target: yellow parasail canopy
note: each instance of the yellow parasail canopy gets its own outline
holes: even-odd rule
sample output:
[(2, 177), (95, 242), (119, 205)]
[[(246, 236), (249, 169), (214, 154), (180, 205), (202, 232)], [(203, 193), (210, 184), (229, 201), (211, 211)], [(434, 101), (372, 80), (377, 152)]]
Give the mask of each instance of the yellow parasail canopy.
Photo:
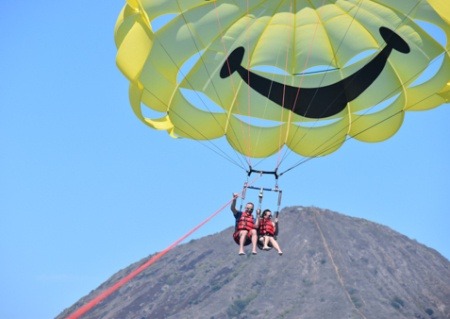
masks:
[(167, 131), (171, 136), (202, 140), (216, 139), (225, 136), (232, 148), (249, 157), (267, 157), (286, 147), (303, 156), (323, 156), (337, 150), (349, 136), (365, 142), (383, 141), (395, 134), (402, 124), (405, 111), (432, 109), (450, 101), (450, 6), (447, 0), (340, 0), (336, 1), (304, 0), (127, 0), (115, 26), (115, 40), (117, 48), (117, 65), (130, 82), (130, 102), (135, 113), (143, 122), (154, 129)]

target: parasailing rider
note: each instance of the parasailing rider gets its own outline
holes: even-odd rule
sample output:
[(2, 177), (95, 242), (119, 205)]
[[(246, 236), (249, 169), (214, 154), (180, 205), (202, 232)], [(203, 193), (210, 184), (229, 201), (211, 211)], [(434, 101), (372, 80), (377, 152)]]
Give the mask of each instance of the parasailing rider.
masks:
[(272, 221), (272, 214), (269, 209), (265, 209), (261, 215), (259, 222), (259, 231), (258, 231), (260, 238), (263, 242), (262, 250), (268, 250), (272, 249), (268, 246), (270, 245), (277, 250), (279, 255), (283, 254), (276, 239), (275, 240), (275, 235), (277, 232), (277, 227), (278, 219), (276, 216), (275, 221)]
[(259, 226), (259, 219), (254, 220), (252, 213), (254, 208), (254, 204), (250, 202), (245, 205), (245, 210), (242, 212), (236, 209), (236, 201), (239, 194), (233, 193), (233, 201), (231, 206), (231, 210), (236, 220), (235, 231), (233, 235), (234, 240), (239, 246), (239, 255), (245, 255), (244, 247), (252, 243), (252, 254), (255, 255), (257, 254), (256, 248), (257, 244), (257, 232), (256, 230)]

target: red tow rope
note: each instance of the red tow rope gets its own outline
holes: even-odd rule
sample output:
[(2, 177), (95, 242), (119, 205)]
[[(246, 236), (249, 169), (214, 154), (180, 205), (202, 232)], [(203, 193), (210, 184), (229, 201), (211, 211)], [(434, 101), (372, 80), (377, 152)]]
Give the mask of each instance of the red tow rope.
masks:
[(230, 204), (232, 200), (230, 200), (224, 205), (219, 209), (187, 233), (173, 243), (168, 247), (151, 258), (146, 262), (134, 270), (129, 274), (102, 292), (97, 296), (76, 310), (71, 314), (66, 317), (66, 319), (77, 319), (84, 315), (98, 304), (127, 283), (154, 263), (179, 244), (208, 222), (226, 207)]

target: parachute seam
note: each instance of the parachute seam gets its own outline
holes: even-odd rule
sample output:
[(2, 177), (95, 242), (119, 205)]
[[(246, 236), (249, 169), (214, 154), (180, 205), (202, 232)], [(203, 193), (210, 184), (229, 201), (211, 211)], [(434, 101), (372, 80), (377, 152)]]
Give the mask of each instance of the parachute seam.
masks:
[[(233, 101), (230, 107), (227, 111), (227, 115), (226, 126), (224, 132), (224, 136), (229, 136), (228, 131), (229, 129), (233, 133), (235, 137), (238, 137), (234, 128), (230, 123), (230, 118), (232, 115), (232, 110), (235, 104), (234, 102), (236, 95), (237, 90), (236, 90), (232, 76), (230, 78), (232, 92), (234, 92)], [(223, 36), (227, 33), (223, 30), (219, 15), (216, 10), (216, 18), (220, 32), (220, 42), (224, 50), (227, 54), (229, 52), (225, 46), (223, 40)], [(248, 166), (250, 165), (249, 159), (244, 155), (239, 153), (235, 150), (234, 146), (229, 139), (228, 141), (231, 145), (231, 148), (234, 150), (235, 154), (239, 159), (242, 163), (242, 158), (244, 158)], [(242, 145), (240, 143), (239, 139), (234, 139), (237, 141), (239, 149), (242, 149)], [(226, 59), (224, 63), (226, 63), (229, 69), (230, 69), (228, 60)], [(219, 95), (217, 94), (217, 90), (215, 89), (217, 97), (221, 100)], [(216, 1), (214, 3), (217, 9)], [(222, 100), (221, 102), (222, 106), (223, 104)]]
[[(282, 151), (281, 146), (278, 151), (279, 156), (278, 157), (277, 164), (275, 168), (277, 170), (285, 159), (286, 158), (289, 151), (288, 149), (283, 152), (285, 153), (281, 155)], [(290, 130), (290, 125), (292, 121), (292, 115), (293, 114), (289, 114), (289, 120), (286, 124), (285, 122), (286, 128), (286, 134), (285, 132), (286, 138), (284, 144), (286, 144), (287, 134)], [(312, 45), (311, 43), (309, 52), (306, 60), (303, 64), (307, 65), (309, 58), (312, 54), (311, 47), (312, 49)], [(295, 14), (294, 17), (294, 23), (293, 36), (294, 38), (293, 43), (295, 43), (295, 36), (296, 34), (295, 29), (296, 23)], [(297, 94), (295, 100), (299, 99), (300, 93), (300, 86), (297, 91)], [(310, 0), (307, 1), (310, 3), (311, 7), (315, 7)], [(287, 76), (286, 74), (284, 83), (286, 86), (286, 82)], [(294, 138), (298, 131), (298, 128), (297, 128), (293, 138)], [(301, 84), (303, 81), (303, 77), (300, 81)], [(317, 31), (318, 26), (317, 24), (316, 31)], [(296, 143), (297, 146), (300, 141)], [(295, 56), (294, 52), (292, 56)], [(287, 63), (287, 57), (286, 59), (286, 65)], [(287, 70), (287, 65), (285, 67)], [(325, 0), (323, 0), (324, 4)], [(274, 76), (275, 75), (273, 75), (272, 80)], [(314, 36), (316, 33), (315, 31)], [(292, 1), (291, 4), (292, 6)], [(270, 90), (269, 93), (270, 95)], [(284, 98), (284, 93), (283, 96)], [(292, 113), (292, 109), (291, 112)]]
[[(227, 118), (226, 127), (224, 130), (224, 135), (228, 137), (228, 129), (234, 134), (237, 145), (239, 149), (244, 149), (240, 141), (237, 137), (237, 134), (234, 127), (230, 122), (230, 118), (232, 115), (232, 110), (235, 104), (236, 92), (239, 90), (236, 90), (233, 79), (234, 78), (230, 77), (232, 91), (234, 92), (233, 101), (231, 107), (227, 111)], [(220, 42), (224, 48), (224, 52), (228, 52), (227, 48), (224, 45), (223, 41), (223, 37), (227, 32), (223, 30), (219, 15), (216, 10), (216, 18), (220, 32)], [(234, 152), (238, 159), (242, 162), (242, 158), (244, 158), (247, 165), (248, 166), (252, 165), (251, 164), (249, 157), (236, 151), (235, 147), (231, 141), (227, 139), (230, 143)], [(217, 97), (221, 100), (219, 95), (217, 94), (217, 90), (213, 82), (212, 84), (216, 93)], [(228, 61), (229, 60), (225, 60), (227, 64), (229, 69)], [(216, 8), (218, 7), (214, 1)], [(248, 6), (248, 0), (247, 2), (247, 8)], [(221, 102), (222, 106), (223, 104), (222, 100)], [(243, 14), (241, 17), (242, 18)]]
[[(356, 11), (352, 18), (351, 22), (348, 26), (340, 42), (338, 47), (335, 51), (332, 59), (334, 60), (336, 59), (336, 55), (342, 45), (347, 34), (355, 18), (359, 11), (362, 1), (360, 1)], [(320, 120), (316, 120), (313, 126), (308, 128), (304, 136), (298, 140), (293, 147), (294, 148), (302, 142), (303, 140), (316, 125), (319, 121)], [(283, 157), (283, 161), (291, 154), (294, 152), (290, 149), (285, 151), (285, 156)], [(296, 130), (292, 139), (294, 139), (297, 134), (298, 134), (300, 128), (296, 128)], [(320, 84), (322, 84), (327, 74), (325, 72), (320, 82)], [(317, 14), (318, 19), (320, 20), (320, 15)], [(332, 60), (328, 63), (331, 64)], [(337, 8), (341, 9), (340, 7)], [(325, 141), (328, 142), (329, 140)], [(326, 112), (326, 110), (323, 111)], [(350, 125), (347, 126), (350, 127)], [(309, 110), (309, 105), (308, 108)]]
[[(278, 142), (277, 149), (276, 153), (278, 154), (277, 159), (277, 163), (275, 166), (274, 170), (278, 169), (281, 163), (282, 155), (282, 149), (286, 142), (286, 138), (282, 141), (282, 134), (284, 130), (285, 132), (284, 137), (286, 135), (288, 128), (288, 123), (282, 121), (284, 116), (283, 115), (285, 111), (284, 107), (281, 108), (281, 113), (279, 121), (283, 123), (281, 126), (282, 128), (284, 125), (284, 129), (281, 129), (278, 138)], [(286, 51), (285, 65), (285, 69), (287, 70), (288, 58), (289, 54), (289, 50)], [(295, 35), (295, 16), (294, 14), (293, 33), (292, 31), (293, 38), (292, 43), (294, 43)], [(266, 101), (265, 106), (263, 114), (267, 111), (267, 108), (269, 104), (269, 100), (267, 98)], [(266, 160), (265, 158), (258, 161), (255, 167), (259, 165)], [(269, 96), (271, 94), (273, 85), (271, 84), (268, 93)], [(280, 56), (280, 49), (278, 49), (277, 58), (277, 63)], [(259, 144), (260, 137), (261, 133), (259, 133), (256, 144)], [(271, 82), (272, 84), (275, 76), (273, 72)], [(292, 12), (292, 4), (296, 2), (291, 1), (291, 14)], [(284, 84), (286, 84), (287, 75), (285, 75), (285, 79)], [(249, 97), (251, 93), (249, 88), (248, 93)], [(283, 95), (283, 106), (284, 104), (284, 93)], [(274, 20), (272, 16), (270, 20)], [(268, 22), (266, 29), (269, 25)], [(279, 5), (281, 7), (281, 1)], [(259, 42), (259, 38), (258, 40), (257, 44)]]
[[(248, 117), (251, 113), (251, 106), (252, 104), (250, 103), (251, 99), (251, 90), (249, 86), (247, 88)], [(263, 31), (259, 34), (261, 35), (264, 34), (265, 30), (269, 27), (270, 23), (273, 19), (273, 16), (271, 16)], [(261, 133), (262, 132), (259, 132), (256, 138), (256, 144), (255, 148), (259, 144)], [(251, 139), (250, 128), (248, 125), (248, 138), (249, 142)], [(260, 41), (260, 37), (256, 40), (255, 44), (255, 48), (257, 47)], [(249, 14), (249, 0), (246, 1), (247, 5), (247, 14)], [(252, 59), (250, 59), (250, 53), (248, 56), (247, 63), (247, 67), (251, 66), (248, 62)], [(250, 73), (247, 73), (248, 78), (246, 82), (250, 83)], [(248, 145), (250, 149), (247, 153), (251, 154), (251, 144)], [(268, 101), (266, 101), (265, 109), (264, 113), (267, 109)], [(259, 165), (261, 162), (260, 160), (255, 166)], [(253, 48), (252, 52), (252, 56), (253, 55), (255, 51)], [(278, 7), (281, 6), (281, 2), (280, 2)], [(269, 93), (272, 90), (270, 89)], [(277, 54), (278, 58), (279, 54)], [(254, 6), (257, 7), (259, 6)]]
[[(234, 134), (237, 145), (241, 150), (247, 150), (246, 154), (250, 154), (251, 147), (249, 143), (243, 146), (238, 138), (237, 132), (233, 126), (230, 122), (230, 118), (232, 115), (232, 111), (236, 103), (235, 103), (237, 95), (240, 89), (235, 87), (233, 77), (230, 77), (231, 87), (234, 94), (233, 98), (233, 102), (231, 106), (227, 112), (227, 130), (225, 130), (225, 136), (229, 136), (228, 131), (228, 127), (233, 134)], [(235, 152), (242, 157), (246, 159), (247, 165), (251, 166), (251, 161), (250, 156), (242, 153), (238, 154), (234, 147), (232, 143), (230, 143)], [(249, 11), (249, 1), (247, 0), (247, 8), (245, 13), (240, 16), (240, 18), (244, 17)], [(217, 19), (220, 26), (220, 20), (217, 15)], [(223, 38), (224, 32), (221, 33), (221, 38)], [(225, 47), (223, 51), (228, 52)], [(241, 132), (242, 130), (243, 124), (241, 124)], [(227, 65), (228, 65), (227, 59), (226, 61)], [(249, 138), (246, 139), (249, 140)]]
[[(226, 134), (226, 130), (217, 119), (214, 114), (209, 108), (194, 88), (188, 78), (184, 77), (184, 78), (188, 84), (193, 90), (197, 96), (212, 116), (216, 122), (222, 129), (225, 135)], [(177, 5), (180, 10), (180, 14), (186, 25), (188, 29), (194, 44), (197, 50), (197, 53), (200, 53), (201, 50), (199, 48), (196, 41), (191, 28), (190, 28), (183, 11), (182, 11), (178, 0), (177, 1)], [(205, 64), (203, 59), (203, 55), (200, 55), (200, 60), (204, 67), (208, 75), (211, 77), (208, 69)], [(180, 69), (170, 56), (165, 47), (161, 45), (169, 57), (180, 72)], [(203, 136), (194, 126), (183, 118), (184, 122)], [(217, 93), (217, 90), (213, 82), (211, 82), (212, 87), (213, 87), (217, 97), (218, 97), (220, 101), (220, 97)], [(237, 151), (233, 149), (238, 158), (239, 158)], [(214, 144), (214, 143), (209, 140), (210, 144)], [(220, 20), (217, 16), (217, 20), (220, 21)], [(219, 102), (223, 105), (222, 101)], [(215, 1), (214, 4), (216, 6)], [(189, 136), (189, 134), (185, 134)]]

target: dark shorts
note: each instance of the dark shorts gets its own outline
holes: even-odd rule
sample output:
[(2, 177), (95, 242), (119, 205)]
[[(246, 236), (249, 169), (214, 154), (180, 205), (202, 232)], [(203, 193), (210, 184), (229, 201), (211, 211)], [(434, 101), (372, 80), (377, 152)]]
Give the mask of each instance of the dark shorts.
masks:
[[(237, 245), (238, 244), (239, 246), (239, 240), (240, 238), (239, 234), (241, 230), (237, 230), (239, 231), (235, 231), (233, 235), (233, 238)], [(251, 236), (252, 238), (251, 232), (248, 232), (246, 238), (245, 243), (244, 241), (244, 246), (251, 244)]]

